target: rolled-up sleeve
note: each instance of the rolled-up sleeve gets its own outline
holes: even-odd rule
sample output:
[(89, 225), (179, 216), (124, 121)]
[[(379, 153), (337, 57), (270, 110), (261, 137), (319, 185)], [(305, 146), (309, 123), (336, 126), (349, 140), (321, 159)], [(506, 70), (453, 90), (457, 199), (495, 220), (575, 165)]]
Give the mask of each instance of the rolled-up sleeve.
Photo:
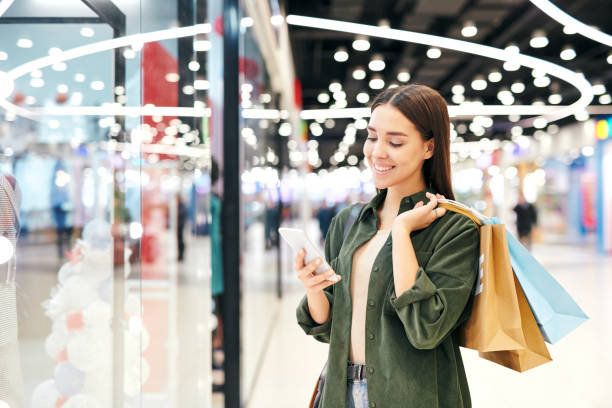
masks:
[(390, 302), (403, 325), (408, 340), (416, 349), (431, 349), (437, 347), (456, 326), (461, 323), (460, 319), (472, 294), (478, 270), (479, 235), (475, 224), (466, 217), (460, 216), (454, 224), (445, 231), (426, 265), (419, 267), (414, 286), (397, 297), (393, 285), (389, 294)]
[(296, 313), (298, 323), (307, 335), (311, 335), (317, 340), (329, 344), (331, 331), (333, 296), (332, 286), (323, 290), (330, 304), (330, 314), (328, 320), (324, 323), (320, 325), (311, 318), (306, 295), (303, 297), (297, 308)]

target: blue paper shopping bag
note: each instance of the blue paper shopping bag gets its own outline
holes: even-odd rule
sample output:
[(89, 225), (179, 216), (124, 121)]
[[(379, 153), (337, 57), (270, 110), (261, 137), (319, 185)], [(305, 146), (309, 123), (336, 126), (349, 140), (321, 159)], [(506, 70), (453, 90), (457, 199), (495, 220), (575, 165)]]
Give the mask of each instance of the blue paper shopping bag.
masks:
[[(544, 268), (517, 239), (507, 232), (507, 239), (511, 262), (514, 272), (523, 290), (543, 336), (546, 341), (553, 344), (568, 334), (588, 319), (586, 315), (567, 292)], [(497, 219), (491, 217), (490, 221), (493, 225), (500, 223)]]

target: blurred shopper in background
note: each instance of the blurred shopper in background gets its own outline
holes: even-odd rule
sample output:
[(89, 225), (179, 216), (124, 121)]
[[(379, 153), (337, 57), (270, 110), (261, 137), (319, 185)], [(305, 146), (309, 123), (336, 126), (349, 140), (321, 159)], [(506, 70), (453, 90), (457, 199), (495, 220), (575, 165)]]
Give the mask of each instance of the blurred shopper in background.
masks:
[(532, 232), (534, 227), (537, 223), (537, 211), (535, 207), (532, 203), (527, 202), (521, 189), (519, 192), (519, 199), (517, 204), (513, 209), (516, 214), (516, 223), (517, 231), (521, 244), (531, 251), (532, 237)]
[[(223, 324), (222, 311), (224, 287), (223, 275), (222, 258), (221, 221), (222, 201), (216, 192), (211, 192), (210, 199), (211, 221), (210, 233), (211, 247), (212, 278), (211, 281), (211, 291), (214, 303), (214, 313), (217, 319), (217, 326), (214, 331), (212, 345), (215, 350), (221, 351), (223, 346)], [(219, 167), (217, 162), (213, 157), (211, 165), (211, 187), (215, 186), (219, 178)]]
[(335, 214), (336, 210), (335, 204), (333, 201), (323, 200), (322, 199), (321, 206), (317, 212), (317, 217), (321, 234), (321, 239), (324, 241), (328, 231), (331, 221)]
[(297, 308), (297, 321), (305, 332), (320, 341), (329, 343), (327, 374), (321, 394), (316, 397), (313, 405), (325, 408), (352, 407), (368, 407), (463, 408), (471, 406), (471, 400), (455, 329), (470, 316), (468, 306), (476, 279), (478, 266), (479, 237), (476, 225), (467, 217), (436, 207), (440, 198), (454, 199), (451, 183), (450, 148), (450, 124), (446, 102), (434, 89), (420, 85), (408, 85), (385, 90), (373, 101), (364, 152), (378, 193), (364, 206), (345, 236), (345, 231), (351, 207), (342, 211), (332, 220), (326, 240), (325, 255), (332, 269), (318, 276), (313, 273), (320, 259), (305, 265), (303, 250), (296, 256), (294, 268), (307, 293)]

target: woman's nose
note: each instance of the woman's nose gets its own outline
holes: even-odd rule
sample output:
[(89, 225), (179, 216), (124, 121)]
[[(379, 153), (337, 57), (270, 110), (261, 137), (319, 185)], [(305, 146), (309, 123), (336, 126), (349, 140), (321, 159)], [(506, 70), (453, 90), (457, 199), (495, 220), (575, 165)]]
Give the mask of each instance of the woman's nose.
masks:
[(378, 141), (374, 144), (372, 154), (376, 157), (386, 157), (387, 152), (386, 151), (383, 145), (380, 141)]

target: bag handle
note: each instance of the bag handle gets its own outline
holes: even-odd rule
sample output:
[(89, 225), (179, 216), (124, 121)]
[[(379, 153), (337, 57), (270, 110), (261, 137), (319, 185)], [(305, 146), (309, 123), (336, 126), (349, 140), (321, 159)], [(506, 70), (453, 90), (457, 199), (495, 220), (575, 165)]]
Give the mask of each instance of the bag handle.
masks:
[(485, 224), (488, 218), (474, 209), (454, 200), (444, 199), (438, 199), (438, 206), (457, 213), (462, 214), (468, 217), (479, 227)]

